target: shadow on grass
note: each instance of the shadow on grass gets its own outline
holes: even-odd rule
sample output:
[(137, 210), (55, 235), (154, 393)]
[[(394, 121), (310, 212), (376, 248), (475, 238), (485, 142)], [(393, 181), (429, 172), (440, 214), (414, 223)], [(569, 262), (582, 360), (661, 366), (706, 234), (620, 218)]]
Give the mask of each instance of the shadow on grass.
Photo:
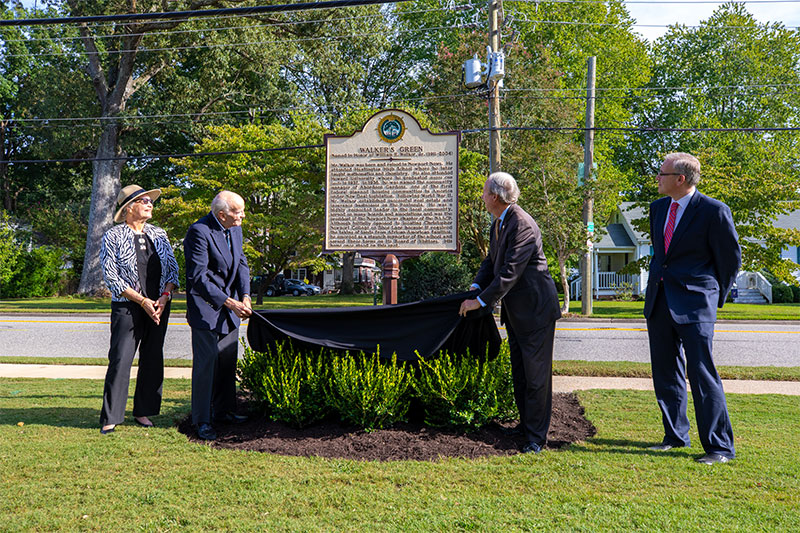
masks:
[[(648, 448), (655, 445), (660, 444), (660, 441), (644, 441), (617, 439), (589, 438), (585, 443), (579, 442), (572, 445), (570, 449), (576, 451), (582, 451), (590, 453), (602, 453), (615, 454), (661, 456), (684, 456), (688, 453), (694, 450), (690, 447), (684, 447), (676, 448), (666, 451), (659, 451), (649, 450)], [(591, 447), (586, 445), (591, 443)]]
[[(56, 427), (89, 428), (98, 427), (102, 400), (98, 395), (96, 408), (61, 407), (0, 408), (0, 425), (16, 425), (20, 422), (26, 425), (42, 425)], [(190, 410), (190, 398), (182, 399), (170, 398), (163, 401), (160, 414), (151, 417), (156, 426), (167, 427), (176, 425)], [(133, 415), (130, 406), (126, 411), (126, 422), (133, 424)], [(49, 400), (59, 396), (47, 396)], [(32, 398), (31, 395), (24, 398)]]

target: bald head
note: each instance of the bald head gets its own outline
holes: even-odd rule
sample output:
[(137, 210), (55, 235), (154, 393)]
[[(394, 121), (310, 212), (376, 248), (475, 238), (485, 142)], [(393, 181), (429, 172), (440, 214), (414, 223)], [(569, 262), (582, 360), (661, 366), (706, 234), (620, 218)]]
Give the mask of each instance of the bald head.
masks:
[(227, 229), (233, 226), (240, 226), (245, 216), (245, 203), (243, 198), (239, 195), (231, 191), (224, 190), (217, 194), (211, 204), (211, 211), (217, 218), (223, 226)]

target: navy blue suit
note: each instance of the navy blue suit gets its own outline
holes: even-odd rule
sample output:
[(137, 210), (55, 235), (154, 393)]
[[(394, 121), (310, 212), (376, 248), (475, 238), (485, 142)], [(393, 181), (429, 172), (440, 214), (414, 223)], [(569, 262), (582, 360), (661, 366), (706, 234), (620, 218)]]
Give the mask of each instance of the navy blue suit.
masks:
[[(672, 199), (665, 196), (650, 205), (650, 232), (654, 251), (651, 262), (644, 312), (647, 321), (654, 386), (665, 430), (664, 443), (676, 446), (689, 446), (686, 381), (687, 374), (691, 386), (699, 437), (706, 453), (717, 453), (732, 459), (735, 454), (732, 430), (721, 380), (713, 363), (712, 342), (717, 309), (722, 307), (741, 265), (741, 252), (730, 209), (723, 203), (695, 191), (674, 232), (668, 251), (664, 250), (664, 228)], [(682, 346), (685, 357), (685, 364), (680, 352)]]
[(235, 411), (235, 376), (238, 353), (238, 333), (240, 320), (233, 311), (223, 305), (228, 297), (239, 300), (250, 293), (250, 277), (248, 265), (242, 249), (243, 240), (241, 226), (230, 227), (231, 247), (228, 246), (224, 230), (213, 214), (209, 213), (190, 226), (184, 241), (184, 250), (186, 262), (187, 319), (192, 330), (193, 360), (192, 379), (192, 419), (195, 424), (211, 423), (212, 411), (218, 416)]

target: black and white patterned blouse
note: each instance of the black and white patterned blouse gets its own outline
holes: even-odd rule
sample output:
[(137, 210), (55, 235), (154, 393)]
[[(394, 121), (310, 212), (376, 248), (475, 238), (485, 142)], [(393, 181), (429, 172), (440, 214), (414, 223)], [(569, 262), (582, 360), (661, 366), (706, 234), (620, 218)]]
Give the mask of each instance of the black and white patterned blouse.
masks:
[[(100, 261), (105, 281), (112, 295), (112, 302), (126, 302), (129, 300), (120, 294), (127, 288), (132, 288), (142, 294), (139, 278), (136, 251), (134, 244), (135, 232), (126, 224), (122, 223), (111, 228), (103, 235), (100, 253)], [(164, 290), (165, 285), (171, 281), (177, 288), (179, 284), (178, 273), (178, 266), (166, 233), (163, 229), (146, 223), (142, 231), (151, 239), (161, 263), (162, 269), (160, 284), (160, 292)]]

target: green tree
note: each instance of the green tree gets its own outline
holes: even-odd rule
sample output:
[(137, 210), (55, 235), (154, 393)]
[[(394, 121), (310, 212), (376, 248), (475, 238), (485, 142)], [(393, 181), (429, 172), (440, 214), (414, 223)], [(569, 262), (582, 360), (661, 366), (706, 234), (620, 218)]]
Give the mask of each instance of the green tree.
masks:
[[(55, 26), (62, 34), (55, 39), (39, 41), (54, 48), (45, 63), (64, 67), (49, 79), (43, 98), (55, 111), (38, 116), (97, 117), (79, 125), (81, 132), (68, 134), (69, 140), (82, 139), (83, 149), (69, 152), (70, 156), (94, 158), (90, 176), (91, 190), (84, 264), (79, 292), (90, 293), (103, 287), (98, 261), (99, 238), (110, 225), (117, 193), (123, 179), (146, 186), (161, 185), (174, 174), (167, 160), (126, 162), (124, 156), (135, 153), (185, 151), (202, 130), (197, 117), (222, 116), (233, 106), (247, 100), (255, 109), (268, 107), (266, 103), (282, 104), (287, 101), (270, 81), (279, 78), (275, 48), (262, 45), (281, 29), (244, 17), (231, 29), (221, 29), (208, 21), (169, 21), (66, 25)], [(166, 4), (159, 0), (106, 0), (99, 2), (80, 0), (50, 1), (54, 8), (48, 15), (87, 15), (174, 10), (178, 11), (235, 5), (240, 1), (187, 0)], [(159, 121), (148, 117), (172, 113), (187, 115), (182, 121)], [(271, 75), (261, 76), (265, 65), (271, 66)], [(31, 30), (31, 35), (38, 38), (40, 32)], [(243, 118), (252, 120), (258, 111)]]
[[(519, 34), (518, 38), (530, 55), (519, 60), (513, 69), (507, 68), (509, 77), (515, 77), (529, 69), (538, 69), (544, 63), (560, 74), (557, 85), (524, 85), (508, 86), (508, 99), (527, 99), (544, 103), (548, 97), (578, 99), (580, 106), (575, 107), (574, 123), (585, 125), (584, 103), (581, 98), (585, 96), (587, 60), (591, 56), (597, 56), (596, 83), (599, 97), (596, 101), (595, 124), (601, 126), (625, 126), (632, 118), (631, 107), (635, 91), (621, 89), (641, 87), (650, 80), (652, 61), (648, 54), (647, 42), (633, 30), (634, 21), (630, 16), (622, 0), (611, 0), (607, 2), (507, 2), (506, 12), (512, 19), (509, 26)], [(605, 131), (595, 137), (595, 156), (613, 162), (614, 153), (628, 144), (628, 138), (621, 132)], [(575, 143), (583, 143), (582, 132), (574, 136)]]
[(10, 279), (14, 272), (20, 250), (19, 246), (15, 238), (15, 233), (10, 219), (5, 210), (0, 210), (0, 285), (4, 285)]
[[(796, 127), (800, 93), (785, 88), (796, 85), (800, 72), (800, 34), (775, 23), (758, 23), (742, 4), (724, 4), (696, 28), (676, 26), (655, 43), (652, 86), (678, 88), (641, 99), (636, 110), (636, 122), (672, 128), (711, 128)], [(698, 190), (727, 203), (731, 208), (743, 251), (743, 268), (751, 270), (769, 269), (787, 281), (795, 264), (779, 259), (781, 249), (800, 244), (800, 232), (773, 228), (775, 217), (800, 207), (800, 190), (797, 185), (798, 162), (800, 158), (800, 134), (796, 131), (736, 132), (677, 132), (632, 136), (629, 150), (620, 156), (620, 163), (639, 176), (634, 193), (644, 204), (658, 197), (653, 178), (664, 154), (674, 151), (690, 152), (698, 156), (703, 166), (703, 177)]]
[[(219, 190), (228, 189), (240, 194), (246, 199), (246, 216), (243, 226), (245, 252), (253, 274), (269, 274), (270, 278), (290, 267), (306, 266), (317, 272), (324, 268), (324, 261), (318, 257), (321, 250), (324, 201), (323, 187), (324, 173), (324, 155), (321, 149), (297, 149), (190, 158), (173, 161), (179, 168), (180, 186), (167, 187), (156, 214), (157, 219), (175, 242), (182, 237), (192, 222), (207, 212), (211, 201)], [(241, 150), (259, 150), (317, 144), (326, 130), (316, 121), (304, 115), (296, 117), (295, 125), (291, 128), (279, 124), (210, 127), (208, 136), (196, 147), (196, 153)]]
[[(583, 160), (582, 149), (571, 134), (542, 130), (519, 130), (502, 132), (502, 169), (514, 175), (521, 189), (520, 203), (536, 220), (542, 230), (544, 244), (549, 256), (556, 258), (556, 264), (568, 303), (569, 293), (567, 267), (586, 249), (588, 235), (582, 219), (582, 203), (589, 186), (595, 199), (597, 220), (603, 220), (615, 206), (621, 179), (618, 171), (598, 153), (602, 170), (597, 180), (583, 187), (577, 185), (577, 166)], [(581, 110), (574, 99), (518, 97), (517, 89), (536, 87), (547, 95), (563, 86), (563, 76), (549, 62), (549, 54), (542, 49), (532, 53), (519, 43), (511, 49), (506, 61), (507, 71), (515, 74), (505, 81), (508, 92), (501, 106), (502, 119), (516, 125), (549, 128), (573, 128), (578, 122)], [(464, 57), (479, 46), (484, 36), (472, 34), (454, 51), (441, 48), (431, 82), (432, 90), (448, 95), (428, 103), (430, 116), (440, 122), (442, 129), (482, 128), (486, 126), (486, 106), (485, 93), (453, 95), (453, 80), (457, 80)], [(488, 230), (490, 219), (481, 200), (482, 189), (488, 170), (485, 154), (488, 150), (485, 136), (469, 134), (462, 146), (460, 182), (460, 232), (465, 251), (473, 245), (483, 258), (488, 251)]]

